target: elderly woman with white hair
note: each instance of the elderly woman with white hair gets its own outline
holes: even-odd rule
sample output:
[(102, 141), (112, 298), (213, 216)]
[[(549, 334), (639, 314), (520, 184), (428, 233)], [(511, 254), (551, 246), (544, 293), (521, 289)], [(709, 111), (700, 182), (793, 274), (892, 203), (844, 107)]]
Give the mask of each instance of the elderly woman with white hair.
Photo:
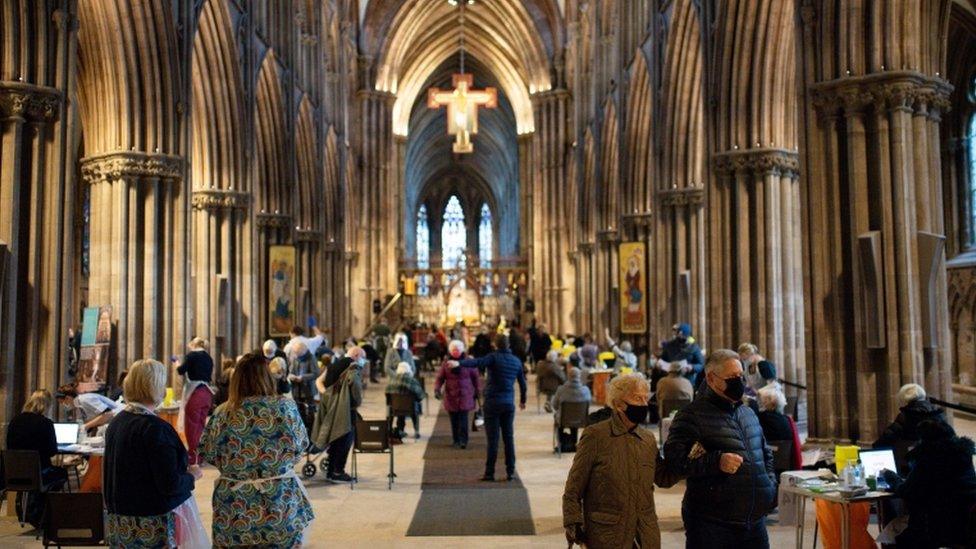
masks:
[[(793, 419), (784, 413), (787, 398), (778, 384), (764, 387), (758, 391), (758, 400), (759, 412), (757, 416), (767, 443), (775, 445), (784, 441), (791, 441), (792, 445), (790, 470), (799, 470), (802, 466), (802, 445), (797, 427)], [(783, 471), (777, 471), (777, 475)]]
[(895, 450), (896, 463), (899, 475), (907, 475), (909, 467), (906, 457), (908, 450), (919, 442), (918, 426), (922, 421), (931, 420), (946, 422), (944, 410), (936, 406), (929, 401), (923, 387), (914, 383), (910, 383), (901, 387), (897, 395), (900, 412), (893, 422), (883, 432), (878, 440), (874, 444), (874, 448), (891, 448)]
[(579, 543), (595, 549), (639, 546), (645, 549), (661, 547), (660, 532), (654, 504), (654, 484), (664, 487), (674, 484), (667, 479), (654, 434), (640, 426), (640, 418), (647, 417), (650, 384), (640, 373), (631, 373), (615, 377), (609, 385), (608, 400), (612, 411), (611, 418), (589, 426), (584, 431), (567, 480), (563, 497), (563, 522), (567, 539), (571, 543)]
[(435, 397), (439, 399), (443, 397), (443, 406), (448, 413), (451, 421), (453, 445), (456, 448), (465, 449), (468, 442), (468, 413), (475, 409), (475, 402), (481, 386), (481, 380), (477, 369), (459, 367), (459, 361), (466, 358), (464, 342), (457, 340), (452, 340), (448, 346), (448, 358), (443, 360), (437, 374), (435, 384)]
[(416, 372), (416, 366), (412, 353), (409, 348), (409, 341), (405, 333), (399, 332), (394, 336), (393, 343), (388, 349), (384, 361), (384, 369), (387, 376), (391, 378), (396, 375), (396, 369), (401, 362), (407, 362), (413, 372)]
[(123, 387), (126, 406), (109, 424), (106, 436), (103, 491), (107, 510), (107, 543), (113, 547), (175, 547), (189, 544), (190, 540), (183, 536), (202, 533), (192, 493), (195, 477), (199, 478), (199, 473), (192, 475), (187, 471), (188, 455), (177, 433), (169, 423), (157, 416), (156, 409), (164, 398), (168, 375), (167, 368), (154, 359), (137, 360), (129, 369)]

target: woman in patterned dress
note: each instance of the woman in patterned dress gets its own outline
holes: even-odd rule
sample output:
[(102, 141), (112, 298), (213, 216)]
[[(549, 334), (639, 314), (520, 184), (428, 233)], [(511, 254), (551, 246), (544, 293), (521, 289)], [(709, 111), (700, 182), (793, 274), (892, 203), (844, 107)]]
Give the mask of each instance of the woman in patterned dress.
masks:
[(106, 436), (104, 475), (104, 493), (107, 510), (107, 542), (111, 547), (136, 548), (176, 547), (180, 541), (177, 537), (177, 508), (188, 505), (195, 516), (196, 510), (192, 494), (195, 479), (187, 470), (188, 456), (182, 442), (171, 425), (156, 415), (155, 408), (163, 401), (167, 382), (167, 368), (155, 360), (145, 359), (135, 362), (128, 371), (123, 388), (127, 406), (109, 424)]
[(308, 436), (294, 401), (278, 395), (265, 358), (258, 351), (241, 357), (230, 381), (228, 401), (216, 410), (206, 428), (200, 443), (200, 455), (221, 470), (213, 492), (213, 543), (215, 547), (257, 546), (283, 548), (299, 547), (302, 542), (303, 532), (314, 516), (303, 486), (294, 469), (308, 443)]

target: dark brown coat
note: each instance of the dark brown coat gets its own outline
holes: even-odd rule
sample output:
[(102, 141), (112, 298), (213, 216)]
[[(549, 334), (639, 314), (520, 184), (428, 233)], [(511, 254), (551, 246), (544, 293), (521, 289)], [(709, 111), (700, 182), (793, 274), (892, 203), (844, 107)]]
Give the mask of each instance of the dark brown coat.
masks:
[(631, 548), (637, 539), (643, 549), (655, 549), (661, 546), (660, 535), (654, 502), (654, 483), (666, 488), (674, 483), (664, 478), (665, 471), (654, 435), (640, 426), (629, 432), (615, 412), (610, 419), (589, 426), (583, 433), (567, 480), (563, 497), (563, 526), (583, 525), (587, 546), (595, 549), (610, 548)]

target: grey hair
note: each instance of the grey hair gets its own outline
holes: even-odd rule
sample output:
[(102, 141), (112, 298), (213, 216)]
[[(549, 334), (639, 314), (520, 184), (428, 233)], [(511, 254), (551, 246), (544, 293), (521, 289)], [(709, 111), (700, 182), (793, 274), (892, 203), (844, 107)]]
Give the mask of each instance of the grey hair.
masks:
[(739, 360), (739, 354), (735, 351), (728, 349), (719, 349), (714, 351), (708, 356), (705, 367), (705, 372), (715, 372), (715, 370), (721, 367), (730, 360)]
[(546, 360), (553, 363), (557, 363), (559, 360), (560, 354), (558, 351), (554, 350), (550, 350), (547, 354), (546, 356)]
[(914, 401), (925, 399), (927, 396), (923, 387), (915, 383), (910, 383), (901, 387), (898, 394), (899, 405), (903, 407)]
[(738, 350), (739, 355), (749, 355), (758, 354), (758, 347), (752, 343), (746, 342), (739, 345)]
[(650, 393), (650, 384), (643, 374), (636, 372), (618, 376), (610, 381), (607, 392), (607, 400), (611, 407), (625, 398), (626, 396), (640, 392)]
[(450, 352), (451, 350), (458, 349), (463, 353), (467, 349), (463, 341), (457, 340), (451, 340), (448, 345), (448, 351)]
[(782, 414), (786, 405), (786, 398), (783, 392), (778, 386), (771, 385), (763, 388), (758, 391), (758, 399), (761, 410), (775, 410)]
[(573, 367), (569, 369), (569, 377), (570, 379), (579, 380), (581, 377), (581, 369), (577, 367)]

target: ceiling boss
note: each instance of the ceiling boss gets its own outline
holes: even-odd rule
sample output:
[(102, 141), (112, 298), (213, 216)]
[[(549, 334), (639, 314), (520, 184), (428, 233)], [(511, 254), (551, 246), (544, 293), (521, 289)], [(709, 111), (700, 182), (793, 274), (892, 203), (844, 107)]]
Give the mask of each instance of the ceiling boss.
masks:
[(428, 90), (428, 107), (434, 109), (447, 105), (447, 132), (456, 137), (453, 147), (453, 153), (464, 154), (473, 152), (472, 135), (478, 133), (478, 107), (493, 108), (497, 107), (497, 91), (493, 86), (481, 90), (473, 89), (473, 75), (464, 73), (464, 9), (466, 4), (474, 4), (473, 0), (461, 1), (448, 0), (450, 5), (459, 7), (460, 41), (460, 71), (452, 76), (453, 90), (442, 90), (435, 87)]

